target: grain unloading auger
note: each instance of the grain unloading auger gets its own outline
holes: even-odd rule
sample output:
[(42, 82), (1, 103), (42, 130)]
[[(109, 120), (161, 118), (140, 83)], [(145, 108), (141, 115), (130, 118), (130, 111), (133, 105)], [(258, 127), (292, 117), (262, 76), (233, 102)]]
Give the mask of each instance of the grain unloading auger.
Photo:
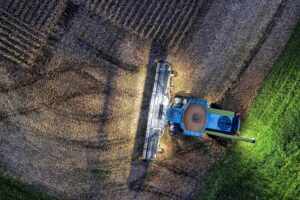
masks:
[(180, 96), (175, 97), (171, 103), (171, 88), (172, 90), (171, 81), (173, 75), (170, 62), (164, 61), (157, 61), (155, 80), (150, 105), (143, 154), (143, 159), (147, 161), (155, 161), (158, 153), (160, 149), (159, 144), (165, 129), (168, 125), (171, 134), (180, 134), (188, 136), (193, 136), (201, 138), (204, 133), (209, 135), (246, 142), (255, 143), (256, 139), (250, 139), (239, 137), (235, 135), (240, 129), (240, 117), (238, 113), (219, 109), (211, 108), (207, 101), (193, 98)]

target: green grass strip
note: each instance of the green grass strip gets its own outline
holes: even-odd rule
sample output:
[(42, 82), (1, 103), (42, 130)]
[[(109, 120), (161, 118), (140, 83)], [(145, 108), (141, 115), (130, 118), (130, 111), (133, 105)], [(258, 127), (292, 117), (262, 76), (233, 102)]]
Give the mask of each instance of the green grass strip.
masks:
[(264, 84), (252, 107), (247, 114), (246, 121), (242, 127), (242, 136), (249, 138), (257, 138), (257, 144), (237, 143), (227, 151), (226, 155), (214, 165), (208, 177), (202, 185), (196, 199), (211, 200), (222, 200), (239, 199), (243, 200), (252, 199), (300, 199), (300, 24), (298, 24), (293, 34), (284, 51), (273, 67)]

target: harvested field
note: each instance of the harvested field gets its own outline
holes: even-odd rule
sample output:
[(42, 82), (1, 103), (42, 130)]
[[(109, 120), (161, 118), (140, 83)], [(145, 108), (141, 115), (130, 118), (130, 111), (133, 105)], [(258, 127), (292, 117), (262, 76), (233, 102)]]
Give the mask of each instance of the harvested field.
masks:
[[(172, 137), (166, 133), (162, 140), (162, 146), (165, 150), (156, 163), (150, 165), (140, 161), (144, 139), (150, 98), (155, 72), (154, 59), (169, 59), (178, 73), (175, 79), (175, 92), (185, 91), (197, 97), (221, 104), (225, 108), (246, 110), (251, 104), (272, 65), (282, 50), (300, 16), (300, 3), (291, 0), (257, 1), (190, 1), (123, 0), (58, 1), (0, 1), (6, 11), (1, 11), (0, 38), (0, 167), (16, 177), (40, 190), (60, 198), (77, 199), (190, 199), (195, 195), (212, 164), (222, 156), (225, 149), (210, 138), (199, 139), (180, 137)], [(250, 82), (253, 76), (258, 78)]]
[(64, 11), (66, 0), (38, 0), (34, 1), (22, 0), (1, 0), (0, 3), (1, 1), (2, 8), (16, 16), (18, 19), (33, 26), (34, 26), (39, 29), (43, 28), (46, 29), (54, 25), (59, 18), (63, 11)]
[(228, 149), (227, 154), (219, 161), (214, 165), (205, 183), (199, 192), (198, 199), (204, 200), (229, 199), (244, 199), (244, 197), (264, 199), (297, 199), (299, 195), (299, 190), (300, 178), (298, 168), (298, 160), (300, 153), (300, 142), (299, 137), (300, 127), (298, 122), (300, 121), (300, 101), (299, 97), (300, 91), (300, 70), (299, 66), (300, 60), (300, 23), (298, 23), (293, 34), (281, 55), (272, 68), (265, 81), (262, 88), (250, 109), (248, 110), (242, 133), (249, 137), (255, 137), (259, 142), (255, 146), (245, 145), (245, 143), (238, 143), (232, 148)]
[(28, 68), (33, 63), (39, 52), (42, 46), (46, 43), (47, 33), (43, 31), (38, 30), (29, 26), (5, 11), (0, 9), (1, 14), (0, 15), (0, 22), (1, 20), (0, 28), (1, 32), (0, 43), (0, 54), (4, 57), (13, 62), (22, 66), (23, 67)]
[(203, 0), (191, 0), (187, 1), (179, 0), (165, 0), (167, 1), (151, 0), (138, 1), (130, 0), (121, 0), (117, 1), (111, 0), (97, 1), (82, 1), (89, 11), (112, 21), (112, 22), (136, 33), (142, 37), (148, 38), (154, 40), (159, 40), (161, 46), (175, 47), (179, 44), (198, 16), (199, 11), (203, 4)]

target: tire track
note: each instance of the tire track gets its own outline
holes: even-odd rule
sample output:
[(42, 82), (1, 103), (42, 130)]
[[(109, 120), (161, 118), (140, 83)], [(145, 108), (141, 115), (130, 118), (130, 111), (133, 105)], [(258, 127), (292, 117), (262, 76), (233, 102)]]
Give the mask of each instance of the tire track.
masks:
[(260, 38), (257, 44), (250, 53), (249, 57), (245, 60), (243, 65), (242, 65), (240, 70), (238, 74), (237, 73), (237, 78), (233, 81), (231, 85), (224, 93), (222, 101), (224, 100), (224, 97), (228, 96), (229, 93), (235, 89), (240, 81), (240, 78), (245, 72), (248, 68), (255, 57), (267, 39), (269, 34), (271, 33), (272, 29), (275, 25), (277, 21), (280, 17), (282, 15), (283, 11), (286, 6), (287, 2), (287, 0), (282, 0), (273, 16), (268, 24), (265, 29), (264, 32), (263, 36)]

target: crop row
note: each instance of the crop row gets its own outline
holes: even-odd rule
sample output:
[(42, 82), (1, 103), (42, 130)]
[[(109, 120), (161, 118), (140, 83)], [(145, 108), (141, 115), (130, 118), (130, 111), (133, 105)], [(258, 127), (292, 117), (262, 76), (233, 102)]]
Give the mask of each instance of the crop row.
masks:
[(58, 20), (58, 18), (62, 13), (65, 7), (65, 1), (63, 0), (36, 0), (32, 1), (24, 0), (7, 0), (2, 3), (5, 10), (14, 15), (19, 19), (26, 23), (27, 23), (38, 28), (47, 28), (51, 26)]
[(159, 40), (162, 44), (171, 47), (177, 46), (182, 40), (196, 18), (202, 5), (202, 1), (194, 0), (166, 0), (164, 1), (158, 0), (88, 0), (85, 3), (86, 8), (91, 12), (110, 20), (115, 23), (128, 29), (132, 30), (141, 36), (155, 40)]
[(4, 10), (0, 10), (1, 13), (0, 18), (0, 55), (10, 60), (25, 67), (29, 67), (33, 62), (38, 53), (42, 46), (45, 42), (47, 37), (47, 33), (43, 31), (37, 30), (29, 26)]

